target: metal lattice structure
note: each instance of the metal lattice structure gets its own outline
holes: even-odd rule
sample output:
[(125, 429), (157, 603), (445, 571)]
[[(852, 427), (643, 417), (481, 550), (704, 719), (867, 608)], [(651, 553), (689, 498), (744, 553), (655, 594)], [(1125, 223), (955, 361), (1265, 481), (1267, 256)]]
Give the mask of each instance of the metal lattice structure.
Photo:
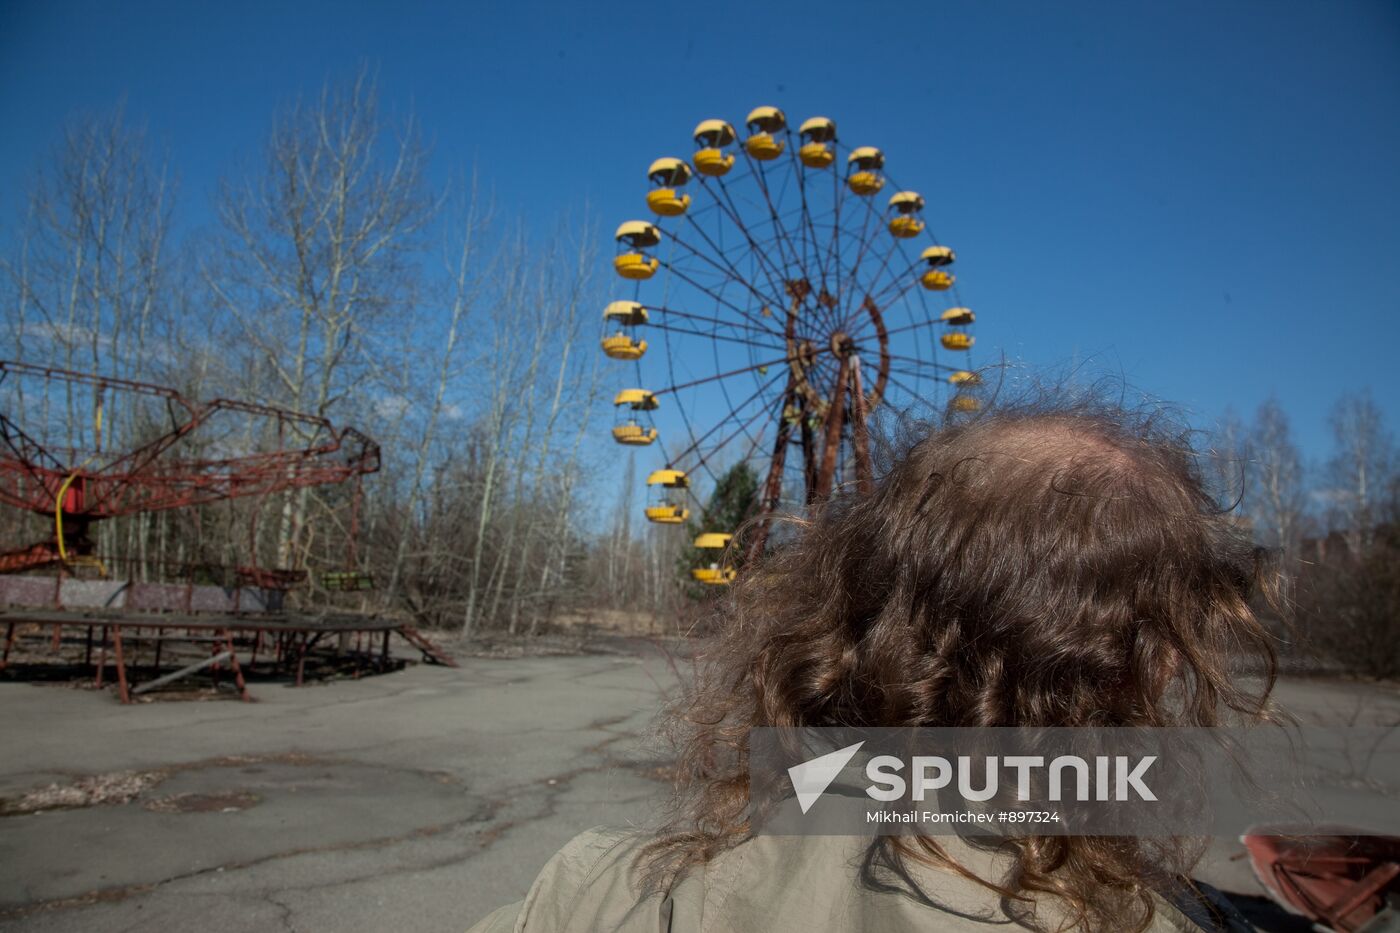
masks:
[[(55, 518), (52, 538), (0, 552), (0, 573), (60, 564), (71, 554), (88, 557), (92, 550), (90, 531), (95, 522), (120, 516), (190, 508), (222, 500), (268, 496), (290, 490), (345, 482), (379, 470), (380, 447), (354, 428), (338, 428), (323, 418), (263, 405), (220, 398), (206, 403), (194, 402), (171, 389), (151, 384), (0, 360), (0, 503)], [(113, 443), (115, 427), (121, 426), (121, 441)]]
[[(969, 361), (975, 315), (962, 303), (951, 268), (956, 254), (933, 237), (924, 220), (926, 198), (893, 182), (879, 148), (844, 146), (831, 119), (815, 116), (794, 131), (776, 107), (758, 107), (748, 115), (743, 137), (725, 120), (704, 120), (694, 129), (694, 156), (657, 158), (648, 168), (650, 220), (627, 221), (617, 229), (614, 267), (630, 296), (610, 303), (604, 313), (603, 352), (634, 367), (630, 386), (621, 379), (613, 437), (619, 444), (659, 449), (662, 464), (647, 480), (654, 491), (646, 516), (655, 523), (680, 524), (690, 518), (690, 473), (741, 460), (752, 462), (763, 482), (756, 532), (746, 544), (751, 554), (763, 546), (771, 513), (824, 500), (842, 483), (868, 489), (872, 480), (868, 420), (881, 405), (897, 412), (933, 401), (959, 411), (976, 411), (978, 378)], [(717, 565), (694, 572), (701, 582), (726, 583), (734, 574)], [(717, 548), (716, 539), (697, 540), (696, 547)]]
[[(0, 360), (0, 504), (41, 516), (53, 530), (44, 540), (0, 543), (0, 624), (5, 625), (0, 671), (9, 666), (21, 635), (41, 636), (52, 654), (90, 667), (100, 687), (111, 659), (120, 699), (198, 672), (228, 669), (243, 699), (249, 699), (245, 675), (256, 669), (303, 679), (308, 661), (353, 664), (353, 671), (393, 669), (389, 635), (398, 634), (430, 661), (452, 665), (453, 660), (405, 622), (344, 610), (288, 611), (284, 593), (305, 580), (304, 570), (258, 567), (255, 552), (223, 583), (195, 582), (195, 572), (208, 573), (208, 564), (165, 568), (175, 580), (114, 579), (108, 567), (134, 563), (117, 554), (97, 555), (92, 532), (97, 523), (123, 516), (197, 509), (218, 502), (252, 499), (261, 502), (311, 488), (352, 482), (347, 570), (325, 574), (324, 589), (355, 592), (372, 586), (369, 576), (354, 570), (361, 478), (380, 469), (379, 445), (352, 427), (337, 427), (324, 418), (229, 398), (200, 403), (161, 385)], [(146, 651), (151, 679), (133, 690), (129, 681), (140, 651)], [(256, 506), (249, 527), (249, 550), (256, 552)], [(188, 662), (164, 675), (162, 663), (179, 662)]]

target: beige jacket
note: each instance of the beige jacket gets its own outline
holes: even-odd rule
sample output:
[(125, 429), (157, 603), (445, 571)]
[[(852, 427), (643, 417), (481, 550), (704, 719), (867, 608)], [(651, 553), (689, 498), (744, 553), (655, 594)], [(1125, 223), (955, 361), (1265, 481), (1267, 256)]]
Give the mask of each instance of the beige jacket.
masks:
[[(857, 881), (868, 841), (852, 837), (756, 837), (681, 878), (668, 893), (639, 899), (631, 883), (632, 862), (644, 839), (631, 833), (594, 829), (577, 836), (548, 862), (522, 902), (501, 908), (477, 924), (469, 933), (580, 933), (598, 931), (633, 933), (810, 933), (814, 931), (957, 933), (1017, 928), (999, 909), (996, 894), (958, 875), (920, 867), (916, 884), (926, 897), (921, 899), (891, 877), (896, 886), (877, 891)], [(999, 878), (994, 855), (970, 847), (954, 837), (939, 838), (947, 852), (980, 877)], [(1200, 928), (1162, 900), (1151, 933), (1200, 933)]]

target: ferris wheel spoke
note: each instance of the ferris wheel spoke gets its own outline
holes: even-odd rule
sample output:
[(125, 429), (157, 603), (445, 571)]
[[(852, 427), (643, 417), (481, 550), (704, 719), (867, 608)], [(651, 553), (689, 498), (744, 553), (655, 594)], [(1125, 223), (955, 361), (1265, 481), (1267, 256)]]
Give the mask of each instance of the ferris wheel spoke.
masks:
[[(848, 232), (847, 225), (842, 223), (842, 216), (848, 197), (854, 195), (839, 173), (833, 169), (833, 232), (830, 255), (832, 276), (835, 278), (836, 292), (845, 302), (847, 294), (847, 281), (844, 269), (844, 253), (843, 242)], [(866, 231), (863, 225), (859, 243), (864, 244), (866, 236)], [(835, 147), (838, 154), (845, 152), (845, 148), (838, 142)], [(865, 198), (857, 197), (857, 202), (865, 202)]]
[[(750, 443), (742, 459), (746, 461), (752, 458), (762, 440), (763, 435), (761, 431), (758, 434), (751, 436)], [(788, 397), (785, 391), (782, 395), (777, 396), (779, 417), (781, 417), (784, 407), (787, 403)]]
[(916, 389), (913, 393), (916, 398), (921, 400), (931, 393), (927, 390), (918, 387), (925, 383), (930, 384), (929, 389), (941, 384), (939, 377), (924, 370), (914, 370), (906, 369), (896, 365), (890, 365), (887, 378), (892, 379), (904, 378), (914, 380), (914, 385)]
[[(761, 327), (755, 322), (735, 320), (690, 312), (675, 308), (647, 305), (647, 311), (686, 322), (711, 325), (711, 329), (699, 333), (706, 336), (723, 331), (741, 340), (753, 340), (755, 346), (766, 345), (761, 342), (765, 340), (784, 341), (785, 335), (775, 327)], [(648, 326), (661, 327), (661, 323), (654, 321), (648, 321)], [(767, 344), (770, 349), (781, 350), (782, 346)]]
[(910, 386), (891, 374), (887, 376), (889, 382), (899, 388), (912, 399), (918, 400), (922, 400), (922, 393), (915, 388)]
[(812, 218), (807, 196), (805, 167), (800, 160), (798, 154), (800, 140), (794, 141), (790, 127), (786, 132), (788, 141), (787, 150), (792, 170), (798, 181), (798, 187), (801, 204), (801, 215), (798, 226), (804, 237), (804, 252), (809, 246), (820, 276), (821, 288), (827, 288), (827, 266), (822, 252), (821, 243)]
[[(746, 463), (753, 459), (762, 441), (764, 432), (760, 431), (755, 434), (750, 435), (750, 443), (738, 461)], [(778, 417), (782, 417), (783, 407), (787, 402), (788, 397), (786, 392), (778, 397), (779, 406)], [(762, 503), (757, 498), (750, 508), (749, 513), (744, 516), (745, 520), (750, 517), (755, 509), (762, 509)], [(766, 409), (761, 409), (753, 421), (767, 414)], [(707, 510), (701, 507), (702, 521), (707, 519)], [(753, 426), (751, 421), (749, 426)]]
[(674, 232), (670, 232), (670, 238), (696, 257), (702, 260), (726, 277), (727, 280), (732, 280), (747, 290), (765, 306), (771, 306), (777, 299), (759, 292), (728, 259), (723, 253), (718, 250), (702, 229), (692, 223), (695, 228), (723, 260), (723, 264), (718, 263), (682, 239)]
[[(885, 286), (881, 286), (881, 281), (889, 267), (890, 261), (898, 255), (903, 255), (902, 240), (894, 235), (890, 235), (890, 249), (885, 255), (867, 290), (867, 295), (881, 305), (890, 304), (905, 293), (910, 283), (917, 282), (917, 276), (909, 276), (917, 269), (918, 261), (911, 261), (902, 271), (896, 264), (894, 280)], [(865, 199), (865, 223), (869, 223), (873, 216), (876, 221), (876, 230), (880, 230), (884, 226), (875, 210), (874, 199)], [(885, 294), (903, 279), (910, 280), (895, 298), (886, 301)], [(886, 171), (885, 177), (896, 191), (904, 191)], [(860, 265), (859, 258), (856, 265)]]
[[(786, 240), (783, 226), (767, 195), (767, 189), (762, 177), (752, 170), (749, 174), (756, 178), (764, 193), (775, 230), (774, 235), (766, 240), (758, 240), (754, 234), (743, 222), (729, 186), (720, 177), (715, 180), (725, 200), (726, 212), (744, 237), (753, 255), (763, 266), (772, 286), (773, 274), (777, 276), (778, 286), (782, 292), (788, 293), (788, 284), (792, 278), (784, 270), (774, 268), (765, 245), (769, 241), (778, 246), (781, 262), (787, 262), (781, 246)], [(803, 266), (803, 278), (807, 275)]]
[(841, 219), (841, 211), (848, 189), (842, 182), (840, 175), (833, 167), (832, 180), (833, 185), (832, 234), (827, 255), (827, 267), (831, 272), (838, 297), (840, 296), (841, 280), (841, 234), (842, 230)]
[(800, 357), (793, 355), (786, 356), (718, 374), (655, 390), (652, 394), (658, 396), (669, 394), (696, 386), (710, 383), (774, 366), (789, 363)]
[(936, 318), (931, 318), (888, 329), (888, 335), (893, 336), (911, 331), (915, 331), (923, 328), (936, 329), (941, 322)]
[[(772, 220), (778, 242), (785, 245), (793, 255), (793, 263), (800, 271), (800, 279), (807, 282), (810, 290), (811, 275), (807, 268), (806, 256), (794, 246), (773, 200), (768, 186), (766, 170), (759, 163), (756, 178)], [(835, 315), (819, 300), (811, 303), (816, 309), (816, 315), (828, 329), (835, 330)], [(807, 215), (804, 192), (803, 200), (802, 217)], [(801, 216), (798, 221), (799, 234), (802, 229)]]
[[(892, 258), (897, 255), (903, 255), (900, 238), (890, 235), (890, 248), (885, 253), (875, 274), (870, 280), (869, 287), (862, 289), (867, 298), (882, 306), (886, 304), (883, 297), (885, 291), (897, 284), (898, 278), (883, 288), (879, 287)], [(868, 203), (869, 212), (866, 218), (867, 223), (874, 212)], [(877, 237), (881, 227), (877, 223)], [(908, 268), (912, 269), (914, 264), (910, 263)]]
[(649, 312), (663, 314), (700, 322), (711, 323), (745, 333), (751, 333), (755, 332), (769, 335), (782, 339), (784, 334), (775, 327), (760, 327), (752, 323), (744, 324), (728, 319), (700, 314), (682, 309), (663, 305), (653, 305), (649, 304), (645, 306)]
[[(688, 243), (680, 242), (689, 252), (699, 257), (719, 271), (725, 284), (736, 283), (754, 294), (765, 308), (773, 301), (758, 291), (744, 274), (736, 267), (722, 247), (714, 242), (697, 223), (687, 215), (688, 219), (729, 269), (725, 269), (708, 257), (704, 256)], [(679, 269), (675, 269), (676, 273), (686, 282), (705, 291), (711, 298), (763, 329), (768, 329), (743, 309), (725, 299)], [(744, 236), (749, 245), (752, 255), (762, 258), (763, 254), (761, 249), (745, 230)], [(769, 287), (774, 289), (774, 294), (781, 294), (781, 286), (768, 276)], [(670, 237), (680, 240), (673, 230)], [(723, 207), (716, 199), (716, 206)]]
[(738, 337), (727, 336), (716, 332), (697, 330), (659, 323), (652, 320), (647, 326), (653, 329), (674, 333), (685, 334), (744, 345), (755, 348), (777, 352), (785, 348), (768, 344), (764, 344)]
[[(755, 435), (749, 434), (750, 443), (743, 455), (739, 458), (739, 462), (746, 462), (752, 459), (762, 440), (762, 431)], [(709, 511), (691, 489), (687, 491), (698, 507), (701, 524), (709, 522)], [(708, 456), (718, 452), (727, 443), (727, 439), (711, 449), (707, 454), (701, 456), (699, 462), (713, 478), (714, 472), (709, 468), (707, 460)], [(765, 408), (761, 408), (756, 414), (744, 427), (744, 433), (748, 434), (748, 429), (756, 422), (768, 414)], [(735, 436), (740, 432), (736, 432), (729, 439)]]
[[(715, 182), (723, 197), (723, 201), (716, 197), (716, 203), (735, 226), (748, 244), (751, 253), (760, 265), (764, 267), (765, 276), (769, 279), (769, 283), (781, 293), (787, 280), (781, 269), (774, 267), (765, 250), (761, 248), (754, 235), (742, 221), (741, 214), (734, 202), (732, 194), (722, 178), (715, 178)], [(702, 178), (702, 186), (708, 188), (708, 181)]]
[(891, 281), (876, 292), (873, 297), (880, 304), (892, 304), (906, 295), (917, 286), (919, 281), (918, 277), (915, 273), (919, 264), (915, 261), (909, 263), (903, 270), (896, 272)]
[(758, 422), (768, 416), (767, 407), (760, 407), (756, 413), (715, 444), (703, 452), (696, 451), (699, 455), (699, 462), (708, 466), (710, 458), (717, 454), (726, 447), (729, 443), (742, 434), (750, 439), (750, 450), (755, 449), (761, 440), (761, 432), (756, 436), (749, 431)]
[[(907, 368), (893, 362), (889, 367), (889, 378), (907, 378), (921, 382), (929, 382), (933, 385), (941, 385), (942, 381), (937, 373), (933, 373), (929, 370), (914, 370), (914, 368)], [(925, 394), (921, 390), (920, 395)]]
[[(692, 453), (698, 452), (705, 441), (718, 432), (726, 425), (740, 418), (740, 414), (756, 400), (760, 398), (781, 378), (785, 378), (787, 373), (783, 372), (771, 378), (762, 384), (751, 394), (737, 405), (731, 405), (728, 416), (720, 420), (711, 428), (698, 438), (694, 438), (691, 445), (676, 455), (675, 459), (680, 460)], [(727, 438), (710, 451), (716, 450), (731, 438)], [(764, 408), (760, 406), (759, 416), (764, 413)]]
[(859, 271), (869, 246), (871, 238), (869, 234), (869, 221), (871, 212), (867, 203), (867, 211), (862, 223), (859, 241), (860, 245), (849, 272), (844, 280), (845, 284), (840, 293), (853, 295), (860, 294), (862, 302), (868, 296), (859, 292)]
[(761, 328), (766, 330), (759, 319), (753, 317), (746, 311), (691, 277), (668, 262), (662, 262), (661, 266), (669, 272), (693, 287), (707, 294), (718, 304), (728, 308)]
[(887, 330), (888, 335), (893, 336), (911, 331), (916, 331), (923, 328), (927, 328), (931, 330), (938, 328), (942, 322), (937, 318), (926, 318), (928, 319), (913, 322), (906, 325), (890, 328)]
[[(673, 393), (696, 386), (730, 378), (747, 373), (766, 369), (776, 365), (793, 363), (803, 359), (803, 353), (798, 353), (749, 365), (722, 373), (661, 388), (651, 392), (655, 396)], [(817, 346), (807, 351), (810, 356), (820, 356), (835, 352), (833, 348)]]
[[(802, 270), (805, 278), (805, 269), (793, 246), (775, 206), (767, 184), (766, 171), (761, 163), (755, 163), (745, 149), (745, 158), (750, 160), (751, 172), (757, 183), (772, 222), (776, 239), (780, 246), (780, 256), (785, 266), (790, 264)], [(788, 253), (792, 253), (792, 258), (788, 259)]]
[[(688, 312), (673, 308), (648, 306), (649, 311), (686, 320), (712, 324), (732, 330), (737, 334), (755, 338), (771, 337), (781, 341), (785, 339), (784, 335), (775, 329), (759, 329), (751, 325), (739, 326), (734, 321)], [(716, 330), (700, 332), (704, 337), (719, 332)], [(776, 351), (786, 349), (781, 346), (767, 347)], [(650, 326), (661, 326), (654, 323)], [(760, 346), (756, 339), (755, 345)]]
[(897, 362), (892, 362), (889, 367), (889, 371), (900, 375), (936, 378), (935, 372), (932, 367), (924, 367)]
[(925, 359), (897, 354), (889, 354), (889, 358), (894, 361), (913, 364), (943, 372), (954, 372), (959, 371), (959, 367), (950, 366)]
[[(882, 307), (891, 306), (906, 294), (911, 286), (917, 283), (917, 278), (906, 274), (914, 269), (914, 263), (909, 263), (904, 267), (907, 273), (901, 277), (908, 280), (904, 287), (900, 287), (901, 275), (897, 270), (892, 278), (885, 286), (880, 284), (889, 266), (890, 260), (896, 255), (903, 255), (899, 239), (891, 237), (893, 241), (891, 249), (883, 258), (879, 268), (865, 291), (870, 300)], [(891, 295), (889, 293), (898, 287), (898, 291)]]
[[(670, 331), (663, 331), (663, 339), (666, 345), (666, 354), (667, 372), (670, 379), (675, 381), (675, 355), (670, 345)], [(695, 432), (684, 405), (678, 405), (677, 409), (686, 432), (687, 436), (693, 440)], [(657, 443), (667, 464), (675, 464), (678, 458), (672, 456), (667, 452), (664, 443)], [(709, 475), (712, 481), (718, 482), (718, 479), (706, 464), (702, 463), (698, 466)]]
[[(923, 303), (921, 294), (921, 304), (925, 319), (895, 328), (886, 328), (886, 337), (918, 327), (936, 325), (941, 322), (936, 318), (928, 318), (927, 306)], [(876, 306), (882, 308), (892, 308), (913, 288), (916, 282), (911, 282), (897, 293), (882, 301), (870, 299)], [(850, 331), (853, 337), (857, 337), (868, 332), (869, 328), (873, 326), (873, 322), (868, 316), (858, 324), (852, 327)], [(911, 308), (909, 313), (913, 316), (914, 312)]]
[[(911, 335), (915, 353), (923, 357), (925, 343), (927, 347), (927, 361), (936, 364), (938, 360), (937, 342), (931, 329), (920, 330), (916, 329)], [(920, 321), (933, 321), (927, 298), (927, 292), (921, 288), (917, 290), (920, 315)]]

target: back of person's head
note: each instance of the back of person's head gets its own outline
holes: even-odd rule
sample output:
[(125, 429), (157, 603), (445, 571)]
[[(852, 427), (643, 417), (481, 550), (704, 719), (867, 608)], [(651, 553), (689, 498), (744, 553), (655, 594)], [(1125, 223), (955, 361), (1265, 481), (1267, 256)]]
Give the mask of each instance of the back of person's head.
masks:
[[(1270, 637), (1249, 606), (1257, 590), (1273, 597), (1266, 557), (1208, 491), (1188, 434), (1164, 416), (1093, 402), (1053, 405), (1040, 402), (994, 409), (971, 421), (924, 432), (893, 457), (869, 496), (841, 495), (807, 519), (740, 579), (722, 606), (717, 637), (700, 658), (695, 682), (674, 721), (681, 743), (675, 821), (647, 853), (654, 878), (706, 859), (747, 837), (747, 730), (763, 726), (1209, 726), (1266, 713), (1275, 660)], [(1166, 851), (1134, 840), (1059, 836), (1012, 839), (1000, 845), (1015, 858), (1012, 872), (988, 885), (1008, 902), (1040, 892), (1059, 898), (1087, 929), (1132, 929), (1150, 923), (1152, 873)], [(885, 845), (894, 857), (940, 861), (938, 845), (924, 839)], [(1261, 677), (1240, 677), (1244, 663)]]

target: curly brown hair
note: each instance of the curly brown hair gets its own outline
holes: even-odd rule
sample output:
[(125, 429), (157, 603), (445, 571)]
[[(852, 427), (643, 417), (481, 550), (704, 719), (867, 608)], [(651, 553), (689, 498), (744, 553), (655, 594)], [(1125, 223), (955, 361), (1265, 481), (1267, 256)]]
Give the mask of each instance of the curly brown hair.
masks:
[[(753, 727), (1202, 726), (1268, 718), (1276, 663), (1272, 637), (1251, 609), (1251, 598), (1278, 593), (1272, 562), (1209, 493), (1188, 433), (1159, 411), (1137, 413), (1109, 403), (1004, 405), (971, 421), (924, 432), (892, 459), (870, 495), (842, 494), (795, 525), (793, 533), (748, 571), (719, 605), (717, 634), (697, 658), (695, 678), (669, 720), (679, 748), (671, 821), (640, 855), (644, 876), (655, 887), (749, 838), (747, 740)], [(1140, 930), (1152, 923), (1156, 891), (1196, 856), (1192, 843), (1119, 837), (1028, 836), (982, 842), (1009, 855), (1006, 878), (976, 880), (997, 894), (1008, 916), (1033, 926), (1043, 923), (1031, 908), (1038, 896), (1059, 900), (1064, 929)], [(873, 843), (866, 867), (881, 865), (903, 875), (913, 860), (972, 876), (929, 838), (886, 838)]]

